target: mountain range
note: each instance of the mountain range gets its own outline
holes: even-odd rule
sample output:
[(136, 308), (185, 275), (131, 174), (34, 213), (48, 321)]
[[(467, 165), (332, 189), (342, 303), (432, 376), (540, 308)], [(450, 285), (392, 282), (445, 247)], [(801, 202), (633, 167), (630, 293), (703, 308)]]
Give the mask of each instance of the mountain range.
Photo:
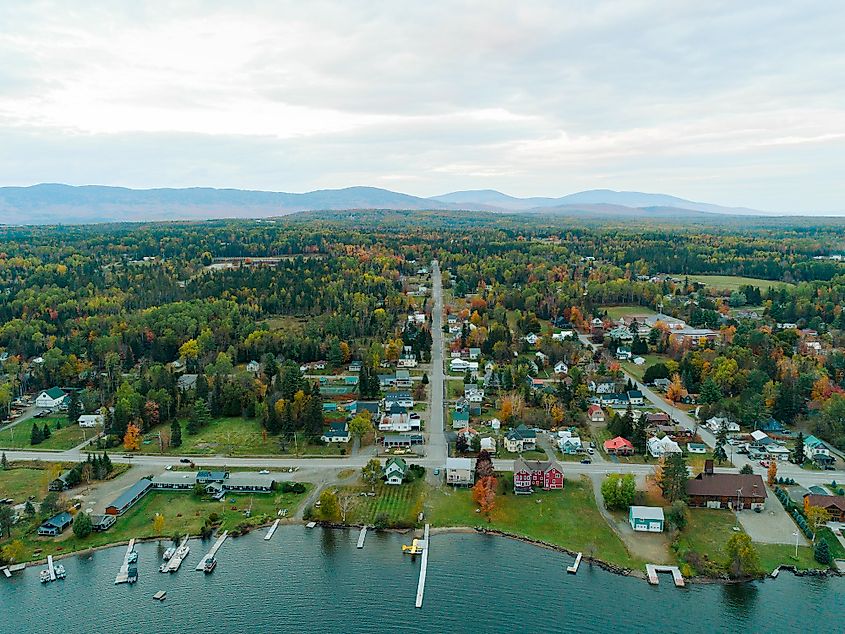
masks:
[(320, 190), (304, 193), (292, 193), (235, 189), (191, 188), (134, 189), (106, 186), (73, 186), (61, 184), (41, 184), (27, 187), (0, 187), (0, 224), (69, 224), (130, 221), (196, 220), (216, 218), (254, 218), (276, 216), (312, 210), (380, 209), (397, 210), (455, 210), (543, 214), (567, 216), (699, 219), (716, 214), (741, 215), (771, 215), (766, 212), (691, 201), (669, 195), (599, 189), (575, 193), (557, 198), (549, 197), (518, 198), (493, 190), (458, 191), (428, 198), (424, 198), (373, 187), (354, 187)]

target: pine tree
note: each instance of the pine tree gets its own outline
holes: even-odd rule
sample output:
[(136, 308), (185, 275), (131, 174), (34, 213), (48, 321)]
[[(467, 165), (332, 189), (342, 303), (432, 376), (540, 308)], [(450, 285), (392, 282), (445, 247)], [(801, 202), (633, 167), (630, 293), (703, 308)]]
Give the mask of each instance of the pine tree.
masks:
[(78, 391), (74, 390), (70, 394), (67, 413), (67, 418), (70, 423), (76, 423), (83, 412), (82, 404), (81, 404)]
[(799, 432), (796, 438), (794, 452), (794, 459), (796, 464), (801, 465), (805, 462), (804, 443), (804, 436), (803, 432)]
[(182, 443), (182, 432), (181, 425), (178, 420), (174, 418), (171, 424), (171, 438), (170, 442), (172, 447), (180, 447)]
[(3, 470), (7, 470), (9, 466), (7, 458), (5, 452), (3, 452), (1, 457), (0, 458), (0, 466), (1, 466)]
[(681, 453), (672, 453), (665, 462), (663, 469), (663, 473), (660, 485), (667, 500), (671, 502), (686, 499), (686, 488), (688, 477), (688, 471), (685, 456)]
[(106, 475), (108, 475), (113, 470), (113, 466), (111, 461), (109, 457), (104, 450), (101, 460), (102, 465)]
[(34, 423), (32, 427), (31, 433), (30, 444), (33, 445), (37, 445), (41, 443), (43, 439), (42, 433), (39, 427)]
[(206, 400), (208, 399), (209, 391), (208, 381), (204, 373), (200, 373), (197, 378), (196, 385), (196, 399)]
[(716, 435), (716, 442), (713, 454), (714, 458), (718, 463), (720, 465), (727, 460), (727, 456), (725, 448), (725, 445), (727, 441), (727, 425), (722, 425)]
[(45, 440), (51, 437), (51, 432), (47, 423), (45, 423), (43, 429), (42, 434), (42, 438)]
[(817, 562), (826, 565), (830, 565), (832, 560), (828, 542), (824, 539), (820, 539), (814, 547), (814, 557)]

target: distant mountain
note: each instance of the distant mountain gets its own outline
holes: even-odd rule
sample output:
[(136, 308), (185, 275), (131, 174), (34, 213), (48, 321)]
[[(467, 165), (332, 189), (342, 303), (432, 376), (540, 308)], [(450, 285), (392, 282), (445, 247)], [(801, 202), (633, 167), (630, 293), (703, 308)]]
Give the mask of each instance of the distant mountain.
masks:
[(638, 209), (643, 208), (660, 208), (697, 211), (713, 213), (766, 215), (766, 212), (743, 208), (728, 207), (691, 201), (669, 195), (597, 189), (570, 194), (559, 198), (541, 197), (516, 198), (494, 190), (481, 190), (459, 191), (433, 197), (435, 201), (466, 204), (477, 203), (496, 206), (503, 210), (514, 211), (540, 211), (546, 208), (566, 206), (605, 205)]
[(681, 220), (708, 214), (766, 214), (752, 210), (700, 203), (662, 194), (600, 190), (585, 191), (557, 198), (541, 197), (518, 198), (493, 190), (458, 191), (430, 198), (423, 198), (373, 187), (354, 187), (298, 193), (207, 188), (159, 189), (140, 190), (106, 186), (72, 186), (60, 184), (42, 184), (28, 187), (0, 187), (0, 224), (65, 224), (132, 221), (195, 220), (218, 218), (254, 218), (284, 215), (302, 211), (372, 209), (395, 210), (452, 210), (537, 213), (572, 216), (659, 217)]

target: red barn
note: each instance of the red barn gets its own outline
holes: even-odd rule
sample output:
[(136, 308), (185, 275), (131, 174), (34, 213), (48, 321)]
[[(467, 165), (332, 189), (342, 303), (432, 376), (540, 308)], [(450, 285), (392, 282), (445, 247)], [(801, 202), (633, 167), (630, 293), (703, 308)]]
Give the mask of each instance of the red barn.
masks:
[(562, 489), (564, 485), (564, 475), (562, 469), (556, 461), (527, 461), (519, 457), (514, 463), (514, 493), (532, 494), (535, 487), (545, 490), (551, 490)]

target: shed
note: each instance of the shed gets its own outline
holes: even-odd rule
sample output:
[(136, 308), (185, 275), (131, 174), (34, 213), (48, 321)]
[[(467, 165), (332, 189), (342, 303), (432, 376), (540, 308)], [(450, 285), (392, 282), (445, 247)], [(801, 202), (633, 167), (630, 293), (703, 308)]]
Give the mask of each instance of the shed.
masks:
[(665, 521), (663, 509), (660, 507), (636, 506), (631, 506), (629, 510), (629, 523), (634, 531), (645, 532), (663, 532)]

